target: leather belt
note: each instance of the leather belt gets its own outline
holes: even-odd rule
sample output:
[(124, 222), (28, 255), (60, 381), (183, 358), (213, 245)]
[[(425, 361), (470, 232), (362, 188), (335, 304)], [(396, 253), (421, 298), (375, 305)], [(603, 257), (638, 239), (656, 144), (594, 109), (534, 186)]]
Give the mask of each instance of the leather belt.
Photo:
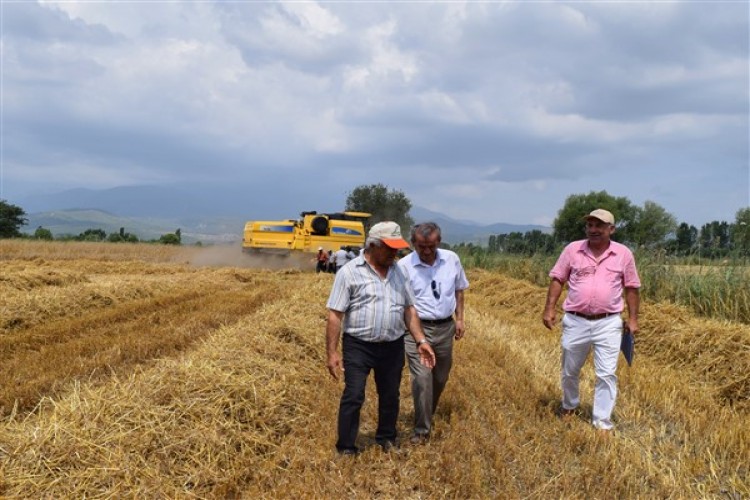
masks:
[(621, 313), (610, 313), (612, 312), (597, 314), (590, 315), (573, 311), (565, 311), (566, 313), (583, 318), (590, 321), (603, 319), (604, 318), (615, 315), (619, 314)]
[(424, 319), (420, 318), (420, 322), (423, 324), (430, 325), (439, 325), (448, 323), (453, 321), (453, 317), (451, 316), (446, 318), (440, 319)]

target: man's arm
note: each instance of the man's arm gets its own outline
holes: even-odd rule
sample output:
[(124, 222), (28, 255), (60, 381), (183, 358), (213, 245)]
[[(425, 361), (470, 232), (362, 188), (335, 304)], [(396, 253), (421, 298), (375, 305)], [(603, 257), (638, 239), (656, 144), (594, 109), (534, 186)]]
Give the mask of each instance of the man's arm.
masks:
[(563, 289), (563, 284), (558, 278), (553, 278), (548, 289), (544, 312), (543, 313), (543, 323), (548, 329), (552, 329), (556, 321), (556, 306)]
[(429, 368), (433, 368), (436, 361), (435, 355), (429, 343), (427, 342), (415, 307), (413, 306), (407, 306), (404, 311), (404, 318), (407, 328), (417, 344), (417, 348), (420, 356), (420, 362)]
[(455, 339), (459, 340), (463, 337), (465, 332), (464, 313), (464, 290), (456, 290), (455, 295), (456, 300), (455, 319)]
[(628, 310), (627, 327), (633, 334), (637, 333), (639, 329), (638, 322), (639, 309), (640, 301), (638, 288), (625, 288), (625, 299)]
[(342, 357), (338, 350), (341, 331), (341, 327), (344, 313), (329, 309), (328, 319), (326, 329), (326, 341), (327, 365), (329, 372), (334, 379), (338, 380), (339, 376), (339, 372), (343, 372), (344, 370)]

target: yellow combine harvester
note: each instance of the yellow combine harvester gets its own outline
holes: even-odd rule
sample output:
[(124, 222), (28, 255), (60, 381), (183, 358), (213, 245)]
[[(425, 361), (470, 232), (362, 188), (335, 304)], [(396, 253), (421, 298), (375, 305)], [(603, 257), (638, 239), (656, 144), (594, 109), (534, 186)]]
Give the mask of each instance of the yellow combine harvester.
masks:
[(302, 212), (299, 220), (292, 219), (275, 221), (249, 221), (245, 224), (243, 242), (243, 251), (288, 254), (293, 251), (316, 253), (321, 248), (334, 251), (338, 250), (343, 246), (360, 247), (364, 245), (366, 234), (365, 223), (371, 214), (362, 212), (322, 213), (312, 212)]

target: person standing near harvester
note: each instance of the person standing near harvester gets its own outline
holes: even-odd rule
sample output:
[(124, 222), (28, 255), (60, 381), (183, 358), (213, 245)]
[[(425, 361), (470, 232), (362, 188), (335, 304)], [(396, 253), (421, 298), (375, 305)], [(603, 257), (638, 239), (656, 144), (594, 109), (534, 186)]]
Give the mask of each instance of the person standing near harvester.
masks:
[(316, 262), (316, 273), (326, 272), (329, 258), (329, 254), (325, 251), (323, 247), (319, 247), (315, 260)]
[(580, 403), (579, 390), (579, 374), (589, 352), (593, 348), (596, 379), (592, 415), (592, 423), (595, 428), (605, 431), (613, 429), (612, 415), (617, 397), (617, 382), (616, 371), (623, 329), (623, 292), (628, 311), (625, 327), (634, 334), (638, 332), (639, 295), (640, 281), (632, 252), (625, 246), (610, 239), (615, 230), (615, 217), (607, 210), (597, 209), (585, 216), (586, 239), (573, 242), (567, 245), (549, 274), (551, 279), (543, 315), (543, 323), (549, 329), (553, 328), (556, 318), (556, 305), (566, 282), (568, 286), (568, 293), (563, 305), (564, 315), (562, 319), (562, 415), (572, 415)]
[(338, 251), (334, 252), (335, 266), (334, 273), (340, 269), (347, 263), (351, 260), (350, 258), (349, 251), (347, 251), (346, 246), (342, 245)]
[(438, 248), (441, 241), (441, 229), (435, 222), (426, 222), (413, 227), (411, 231), (411, 242), (415, 251), (398, 261), (398, 265), (408, 276), (416, 297), (416, 308), (426, 337), (435, 352), (436, 360), (435, 366), (431, 371), (420, 363), (416, 344), (412, 338), (405, 338), (405, 349), (409, 363), (414, 404), (414, 432), (410, 441), (416, 445), (429, 439), (434, 414), (440, 397), (447, 383), (452, 365), (453, 341), (462, 339), (465, 331), (464, 318), (464, 290), (470, 286), (458, 257), (454, 252)]
[[(337, 451), (344, 455), (355, 455), (359, 450), (355, 443), (358, 434), (361, 408), (364, 402), (366, 382), (370, 372), (373, 371), (378, 395), (378, 422), (375, 440), (386, 451), (396, 446), (401, 377), (404, 364), (404, 337), (407, 330), (417, 346), (420, 361), (428, 370), (434, 366), (435, 355), (422, 330), (414, 303), (414, 295), (407, 277), (394, 263), (397, 250), (410, 246), (401, 236), (400, 227), (394, 222), (381, 222), (371, 227), (366, 240), (364, 252), (337, 272), (327, 304), (329, 310), (326, 334), (327, 368), (334, 379), (338, 379), (343, 370), (345, 385), (339, 406)], [(343, 331), (341, 354), (337, 349)]]

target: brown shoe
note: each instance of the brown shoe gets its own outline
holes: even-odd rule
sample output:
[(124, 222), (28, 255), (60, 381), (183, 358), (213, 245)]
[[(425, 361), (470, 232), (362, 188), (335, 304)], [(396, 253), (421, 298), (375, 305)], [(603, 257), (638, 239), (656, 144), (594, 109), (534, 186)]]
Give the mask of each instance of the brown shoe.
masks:
[(576, 409), (567, 409), (560, 407), (560, 408), (557, 413), (557, 416), (562, 419), (566, 420), (572, 418), (575, 414)]

